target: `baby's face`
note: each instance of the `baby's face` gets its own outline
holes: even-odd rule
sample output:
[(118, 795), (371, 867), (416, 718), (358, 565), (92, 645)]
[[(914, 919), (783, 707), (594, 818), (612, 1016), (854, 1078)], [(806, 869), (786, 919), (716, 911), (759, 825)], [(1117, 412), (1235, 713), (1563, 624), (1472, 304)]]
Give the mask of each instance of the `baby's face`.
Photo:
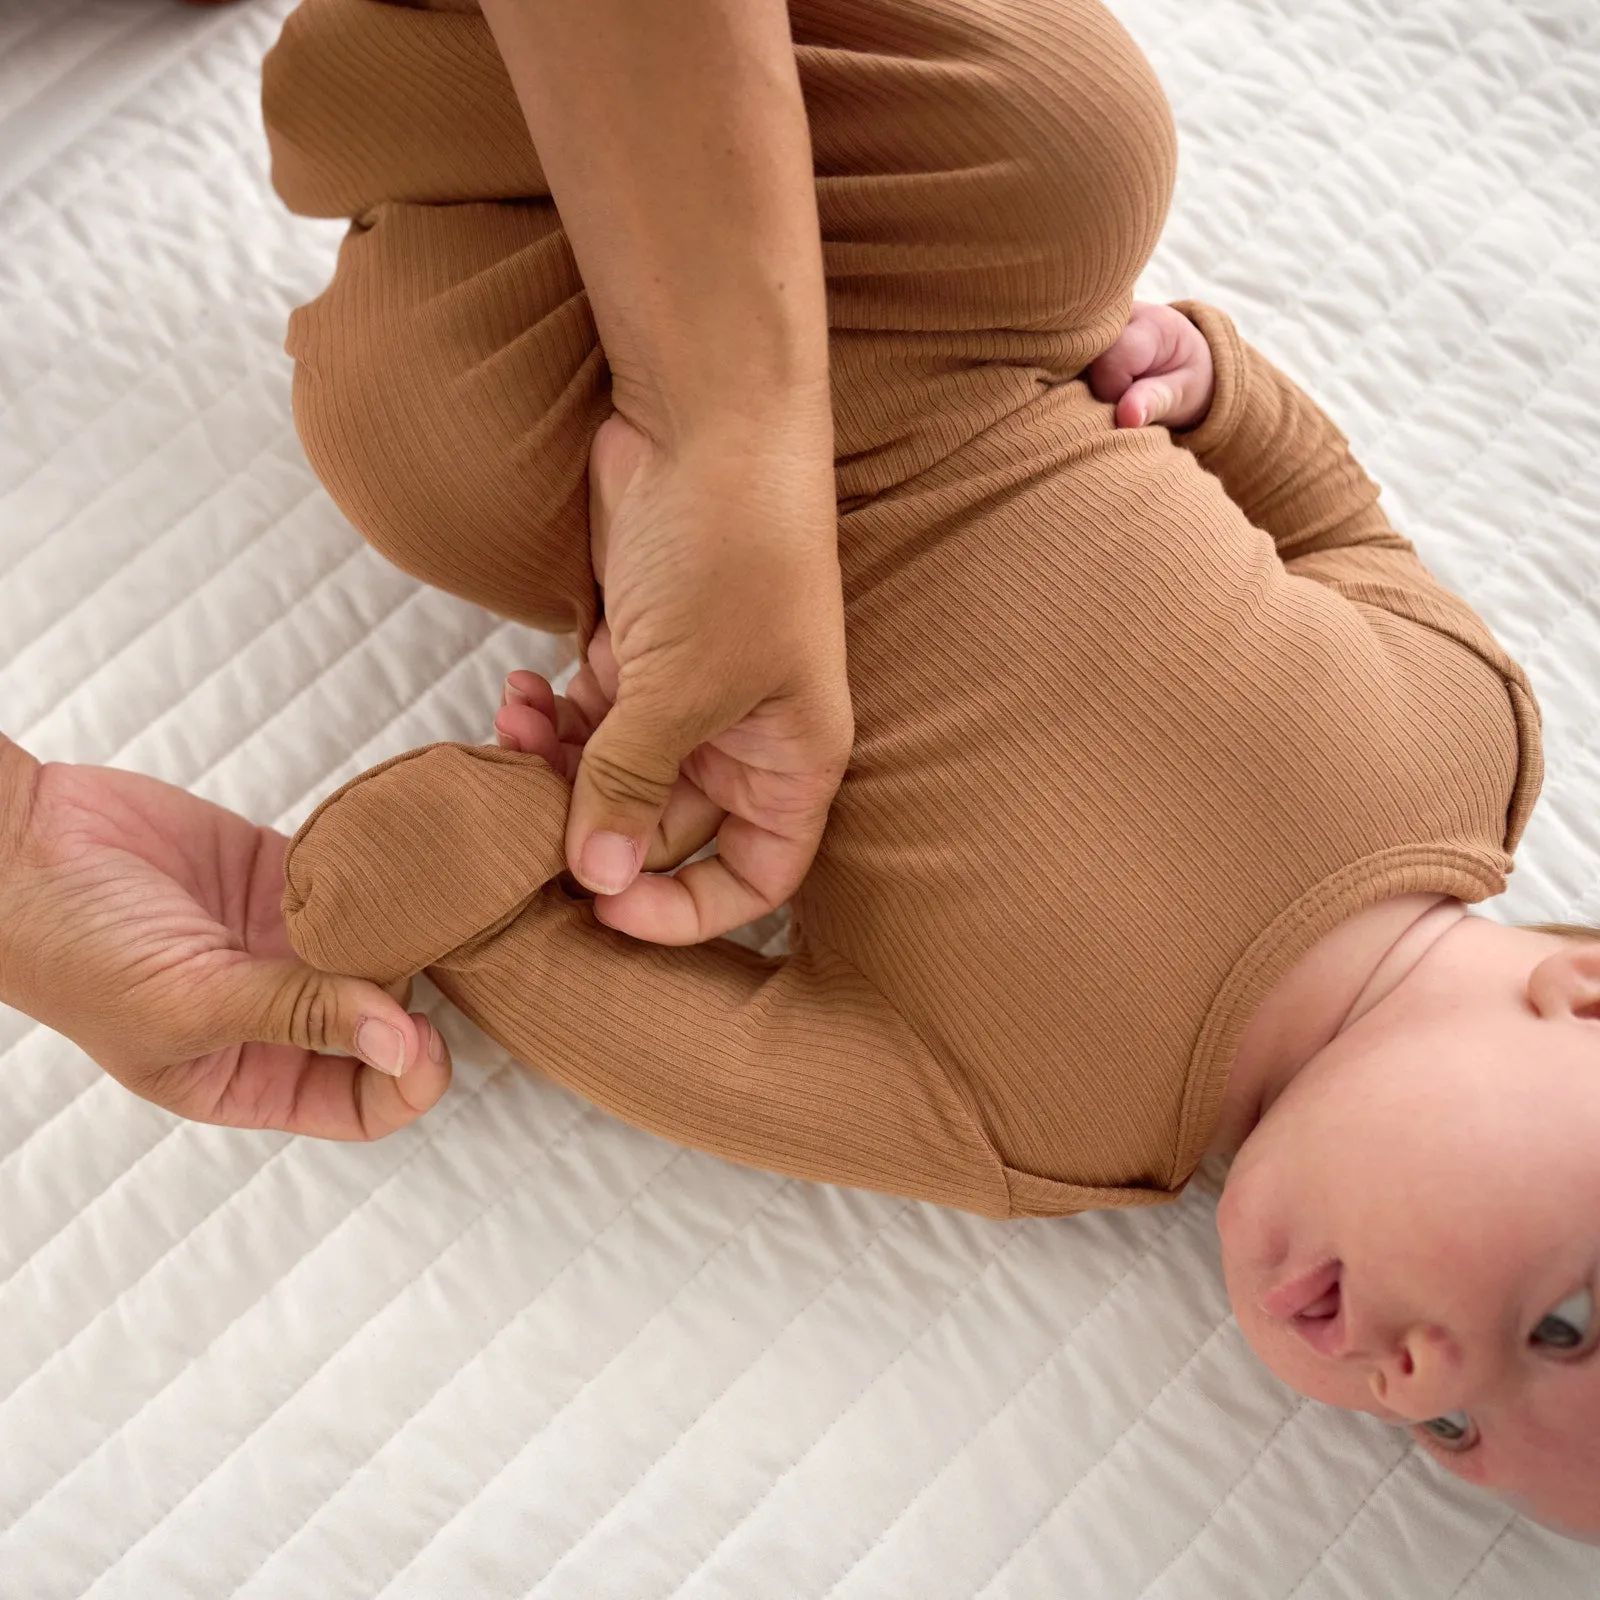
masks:
[[(1582, 987), (1557, 992), (1539, 965), (1560, 943), (1529, 933), (1530, 944), (1495, 937), (1459, 948), (1393, 1012), (1383, 1002), (1332, 1041), (1290, 1084), (1239, 1151), (1219, 1208), (1225, 1275), (1241, 1330), (1274, 1374), (1312, 1398), (1404, 1424), (1447, 1471), (1504, 1495), (1538, 1520), (1579, 1535), (1600, 1531), (1600, 1004), (1582, 1004)], [(1600, 945), (1580, 957), (1600, 964)], [(1507, 949), (1528, 954), (1519, 969)]]

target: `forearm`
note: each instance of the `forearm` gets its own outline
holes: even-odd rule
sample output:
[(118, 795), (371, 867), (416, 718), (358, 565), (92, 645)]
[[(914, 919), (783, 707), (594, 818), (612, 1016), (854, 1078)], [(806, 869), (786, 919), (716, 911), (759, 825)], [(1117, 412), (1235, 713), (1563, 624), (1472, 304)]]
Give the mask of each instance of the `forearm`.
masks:
[(34, 796), (40, 765), (38, 761), (0, 732), (0, 1003), (14, 1003), (10, 931), (16, 915), (14, 905), (21, 847)]
[(511, 77), (587, 289), (612, 374), (617, 410), (658, 441), (669, 441), (712, 422), (800, 412), (821, 426), (828, 416), (826, 304), (810, 142), (784, 0), (684, 0), (669, 6), (646, 0), (483, 0), (483, 9)]
[(1409, 550), (1410, 544), (1394, 531), (1378, 503), (1380, 489), (1354, 458), (1344, 434), (1302, 389), (1241, 338), (1227, 315), (1195, 301), (1176, 304), (1202, 331), (1211, 350), (1215, 372), (1215, 392), (1208, 415), (1197, 428), (1174, 435), (1175, 441), (1193, 452), (1255, 525), (1270, 533), (1284, 559), (1358, 544)]

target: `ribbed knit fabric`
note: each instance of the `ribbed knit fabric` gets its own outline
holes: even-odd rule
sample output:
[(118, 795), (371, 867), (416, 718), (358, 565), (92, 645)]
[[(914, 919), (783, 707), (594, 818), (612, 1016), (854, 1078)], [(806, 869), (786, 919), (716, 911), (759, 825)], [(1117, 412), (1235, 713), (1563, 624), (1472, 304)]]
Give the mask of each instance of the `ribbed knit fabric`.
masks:
[[(1188, 304), (1217, 361), (1217, 398), (1192, 434), (1119, 429), (1076, 376), (1118, 333), (1170, 197), (1172, 124), (1147, 65), (1107, 11), (1088, 0), (796, 0), (790, 11), (816, 157), (828, 290), (855, 756), (796, 911), (790, 957), (766, 961), (725, 942), (684, 950), (643, 946), (611, 933), (558, 887), (567, 787), (538, 760), (489, 748), (439, 745), (386, 762), (325, 801), (292, 845), (286, 910), (297, 949), (317, 964), (386, 981), (424, 966), (468, 1015), (528, 1063), (631, 1122), (740, 1162), (1012, 1216), (1161, 1201), (1182, 1189), (1211, 1137), (1233, 1051), (1254, 1007), (1314, 940), (1369, 903), (1420, 890), (1480, 900), (1499, 891), (1541, 782), (1537, 710), (1525, 678), (1469, 607), (1441, 587), (1387, 522), (1338, 429), (1214, 309)], [(291, 321), (297, 423), (316, 470), (368, 539), (413, 573), (518, 618), (584, 632), (594, 617), (583, 482), (589, 438), (607, 412), (607, 371), (571, 253), (487, 30), (461, 3), (425, 10), (365, 0), (307, 0), (267, 63), (266, 106), (278, 188), (295, 208), (355, 219), (330, 289)]]

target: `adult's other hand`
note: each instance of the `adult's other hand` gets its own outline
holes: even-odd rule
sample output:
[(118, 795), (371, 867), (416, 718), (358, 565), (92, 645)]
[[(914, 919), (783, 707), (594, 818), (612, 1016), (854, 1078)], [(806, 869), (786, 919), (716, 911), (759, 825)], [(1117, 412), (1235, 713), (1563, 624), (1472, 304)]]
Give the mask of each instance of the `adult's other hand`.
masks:
[[(783, 904), (800, 884), (815, 854), (849, 755), (853, 732), (846, 675), (828, 392), (824, 384), (791, 400), (781, 420), (764, 425), (752, 417), (692, 430), (669, 446), (657, 444), (618, 413), (600, 426), (590, 453), (590, 514), (595, 572), (605, 595), (605, 625), (591, 656), (611, 705), (589, 734), (578, 766), (567, 834), (568, 863), (578, 880), (598, 895), (596, 914), (611, 927), (662, 944), (688, 944), (718, 935)], [(718, 853), (671, 876), (640, 875), (666, 815), (666, 831), (690, 850), (715, 834)]]
[(316, 972), (293, 957), (282, 919), (284, 837), (159, 781), (111, 769), (40, 763), (0, 735), (0, 999), (65, 1034), (133, 1092), (193, 1120), (343, 1139), (373, 1139), (407, 1124), (437, 1101), (451, 1078), (449, 1050), (428, 1021), (370, 982)]

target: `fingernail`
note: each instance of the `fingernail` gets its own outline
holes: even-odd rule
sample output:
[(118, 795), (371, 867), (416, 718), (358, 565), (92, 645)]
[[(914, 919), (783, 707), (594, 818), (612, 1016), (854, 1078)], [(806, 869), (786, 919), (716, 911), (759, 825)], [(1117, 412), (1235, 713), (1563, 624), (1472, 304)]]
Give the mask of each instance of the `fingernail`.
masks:
[(591, 834), (584, 846), (580, 859), (583, 882), (596, 893), (618, 893), (627, 886), (634, 876), (637, 865), (637, 856), (634, 844), (623, 836), (610, 832), (601, 831)]
[(354, 1038), (356, 1053), (365, 1064), (387, 1075), (398, 1077), (404, 1070), (405, 1046), (403, 1037), (393, 1026), (372, 1018), (364, 1018), (358, 1023)]
[(442, 1065), (445, 1059), (444, 1044), (441, 1033), (435, 1026), (429, 1023), (427, 1050), (430, 1058), (435, 1065)]
[(531, 704), (529, 697), (517, 687), (511, 684), (508, 679), (504, 687), (503, 703), (527, 706)]

